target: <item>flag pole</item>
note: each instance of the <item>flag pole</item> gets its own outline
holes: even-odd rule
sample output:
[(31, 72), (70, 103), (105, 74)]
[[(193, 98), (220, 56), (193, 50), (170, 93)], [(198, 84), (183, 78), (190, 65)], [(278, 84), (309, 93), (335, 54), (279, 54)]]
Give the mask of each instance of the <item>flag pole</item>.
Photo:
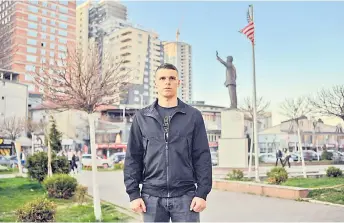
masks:
[[(253, 76), (253, 121), (254, 121), (253, 125), (254, 129), (253, 133), (254, 139), (255, 159), (255, 180), (258, 182), (260, 182), (259, 173), (259, 157), (260, 151), (258, 141), (258, 131), (257, 116), (257, 112), (256, 93), (256, 83), (255, 64), (255, 46), (254, 42), (256, 41), (252, 41), (252, 48)], [(252, 22), (254, 22), (253, 5), (251, 5), (250, 10), (251, 8), (251, 12)]]

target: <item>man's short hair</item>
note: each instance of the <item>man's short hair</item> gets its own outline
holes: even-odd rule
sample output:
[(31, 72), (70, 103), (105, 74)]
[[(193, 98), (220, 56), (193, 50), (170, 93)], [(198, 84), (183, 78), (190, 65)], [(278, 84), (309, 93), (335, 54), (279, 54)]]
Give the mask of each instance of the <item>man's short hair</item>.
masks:
[(164, 63), (160, 65), (156, 70), (156, 72), (161, 69), (168, 69), (177, 71), (178, 74), (178, 69), (172, 64), (168, 63)]

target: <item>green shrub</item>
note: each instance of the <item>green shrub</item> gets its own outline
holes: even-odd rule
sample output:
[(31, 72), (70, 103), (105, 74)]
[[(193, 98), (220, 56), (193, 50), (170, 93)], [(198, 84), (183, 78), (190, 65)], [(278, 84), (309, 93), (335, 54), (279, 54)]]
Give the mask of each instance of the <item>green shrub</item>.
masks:
[(68, 174), (70, 169), (70, 164), (67, 158), (68, 157), (60, 156), (52, 156), (54, 157), (52, 161), (52, 172), (58, 174)]
[(117, 170), (123, 170), (124, 169), (124, 165), (121, 163), (118, 163), (114, 164), (114, 169)]
[(66, 199), (70, 198), (74, 195), (76, 188), (78, 184), (76, 179), (73, 177), (66, 174), (54, 174), (53, 176), (45, 179), (43, 183), (48, 193), (49, 197)]
[(326, 150), (324, 150), (321, 156), (321, 159), (324, 160), (332, 160), (333, 156), (333, 153), (329, 152)]
[(85, 202), (88, 189), (88, 187), (82, 185), (78, 185), (76, 188), (76, 191), (74, 197), (76, 202), (80, 203), (78, 204), (83, 204)]
[(339, 177), (343, 175), (343, 171), (340, 169), (332, 166), (330, 167), (326, 170), (326, 175), (329, 177)]
[(54, 203), (50, 201), (45, 198), (39, 198), (26, 204), (22, 207), (20, 208), (16, 211), (17, 219), (20, 222), (55, 222), (56, 206)]
[[(46, 152), (39, 152), (27, 158), (27, 167), (29, 176), (41, 182), (44, 180), (47, 175), (48, 167), (48, 157)], [(53, 152), (52, 157), (52, 170), (53, 174), (56, 173), (61, 173), (68, 174), (69, 172), (69, 162), (66, 157), (56, 156)]]
[(278, 184), (278, 185), (282, 183), (287, 181), (288, 179), (288, 174), (286, 170), (282, 167), (273, 167), (267, 174), (268, 178), (268, 182), (271, 184)]
[(235, 168), (232, 172), (227, 175), (230, 180), (242, 180), (244, 176), (244, 175), (243, 171), (236, 169)]

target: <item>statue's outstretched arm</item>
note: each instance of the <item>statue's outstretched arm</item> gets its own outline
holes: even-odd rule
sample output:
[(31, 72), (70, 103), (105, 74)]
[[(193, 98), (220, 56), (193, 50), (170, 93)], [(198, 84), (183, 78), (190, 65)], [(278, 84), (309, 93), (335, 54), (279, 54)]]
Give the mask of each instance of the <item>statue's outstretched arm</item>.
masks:
[(218, 55), (218, 52), (216, 51), (217, 60), (222, 63), (225, 67), (227, 67), (227, 63), (221, 59)]

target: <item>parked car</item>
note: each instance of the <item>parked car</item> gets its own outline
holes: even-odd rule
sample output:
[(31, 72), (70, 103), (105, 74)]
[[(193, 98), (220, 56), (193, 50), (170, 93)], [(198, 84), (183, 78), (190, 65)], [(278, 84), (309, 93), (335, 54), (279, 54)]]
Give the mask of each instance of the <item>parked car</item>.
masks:
[(0, 165), (5, 166), (11, 168), (17, 167), (18, 166), (17, 162), (16, 158), (15, 160), (11, 158), (13, 157), (12, 156), (10, 157), (6, 157), (2, 155), (0, 155)]
[(113, 162), (116, 164), (119, 163), (123, 160), (125, 159), (125, 152), (116, 152), (118, 153), (114, 153), (113, 156), (112, 154), (110, 159), (114, 161)]
[[(97, 156), (97, 167), (110, 168), (113, 166), (113, 161), (112, 163), (110, 159), (106, 159), (99, 157), (101, 156)], [(90, 154), (84, 154), (83, 156), (82, 154), (82, 159), (81, 161), (82, 167), (86, 167), (84, 166), (91, 167), (92, 165), (92, 155)]]

